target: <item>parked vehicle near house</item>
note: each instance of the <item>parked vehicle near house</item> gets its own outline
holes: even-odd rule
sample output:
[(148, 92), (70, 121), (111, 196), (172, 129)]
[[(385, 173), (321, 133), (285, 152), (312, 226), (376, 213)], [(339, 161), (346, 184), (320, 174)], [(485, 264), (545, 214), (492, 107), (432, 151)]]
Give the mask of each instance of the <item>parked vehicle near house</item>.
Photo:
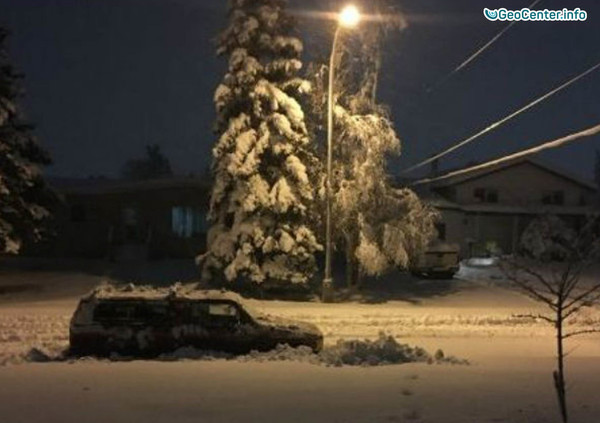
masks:
[(435, 278), (448, 279), (452, 278), (459, 269), (460, 258), (459, 256), (460, 248), (458, 244), (447, 243), (443, 242), (438, 242), (429, 246), (426, 252), (419, 257), (416, 264), (412, 267), (411, 271), (414, 275), (427, 278)]
[(240, 354), (254, 350), (265, 351), (273, 349), (279, 344), (287, 344), (293, 347), (308, 346), (316, 352), (323, 347), (323, 335), (317, 327), (308, 323), (287, 320), (261, 314), (251, 310), (239, 295), (229, 292), (210, 290), (180, 292), (176, 290), (143, 288), (115, 289), (99, 289), (81, 300), (70, 322), (70, 351), (77, 355), (108, 355), (114, 352), (121, 354), (151, 356), (189, 346), (202, 350), (221, 351)]

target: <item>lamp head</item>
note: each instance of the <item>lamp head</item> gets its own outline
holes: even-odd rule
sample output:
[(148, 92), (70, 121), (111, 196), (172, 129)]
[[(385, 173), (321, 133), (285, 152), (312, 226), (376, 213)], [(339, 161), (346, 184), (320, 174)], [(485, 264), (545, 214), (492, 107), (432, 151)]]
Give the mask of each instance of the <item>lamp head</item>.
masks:
[(359, 10), (353, 5), (347, 5), (340, 13), (338, 19), (340, 25), (347, 28), (352, 28), (356, 26), (360, 22), (361, 16)]

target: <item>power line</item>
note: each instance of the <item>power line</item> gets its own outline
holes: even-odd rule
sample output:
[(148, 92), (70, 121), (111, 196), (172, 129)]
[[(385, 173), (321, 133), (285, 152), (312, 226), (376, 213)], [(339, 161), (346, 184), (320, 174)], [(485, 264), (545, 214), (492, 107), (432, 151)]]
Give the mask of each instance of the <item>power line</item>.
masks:
[(526, 156), (538, 153), (544, 150), (556, 148), (560, 147), (566, 144), (584, 137), (589, 137), (600, 133), (600, 124), (598, 124), (589, 128), (542, 144), (531, 148), (507, 155), (484, 163), (461, 169), (447, 173), (438, 177), (426, 178), (417, 181), (412, 184), (412, 186), (439, 181), (471, 172), (483, 169)]
[[(431, 92), (438, 87), (442, 85), (456, 73), (460, 71), (473, 61), (493, 44), (509, 30), (512, 26), (519, 21), (512, 21), (498, 33), (493, 37), (485, 44), (480, 48), (473, 53), (453, 70), (443, 78), (441, 79), (427, 90), (428, 93)], [(533, 7), (542, 0), (535, 0), (529, 7), (529, 9), (533, 8)]]
[(497, 128), (517, 116), (571, 85), (600, 67), (600, 62), (583, 72), (531, 102), (512, 113), (495, 122), (473, 135), (457, 143), (443, 151), (420, 162), (400, 172), (401, 174), (405, 174), (428, 164), (456, 150), (473, 141), (483, 135)]

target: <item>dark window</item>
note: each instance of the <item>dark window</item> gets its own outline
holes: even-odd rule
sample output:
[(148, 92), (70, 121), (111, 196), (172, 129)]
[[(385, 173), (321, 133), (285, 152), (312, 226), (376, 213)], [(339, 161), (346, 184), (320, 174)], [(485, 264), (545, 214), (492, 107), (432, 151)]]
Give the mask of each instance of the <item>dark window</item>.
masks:
[(208, 303), (204, 302), (195, 302), (191, 304), (190, 311), (191, 316), (193, 320), (202, 319), (206, 319), (209, 313), (209, 307)]
[(542, 203), (548, 205), (564, 205), (564, 192), (562, 191), (548, 191), (543, 194), (542, 199)]
[(94, 320), (101, 321), (128, 321), (135, 320), (139, 315), (137, 304), (133, 302), (117, 301), (99, 303), (94, 312)]
[(169, 316), (169, 309), (167, 301), (155, 301), (157, 300), (139, 301), (111, 300), (99, 303), (94, 312), (94, 320), (101, 322), (137, 322), (142, 321), (148, 323), (152, 323), (163, 322), (167, 320)]
[(480, 201), (480, 202), (484, 202), (485, 200), (485, 189), (483, 188), (475, 188), (474, 191), (474, 198)]
[(173, 207), (171, 213), (172, 232), (178, 236), (184, 238), (189, 238), (201, 234), (206, 233), (208, 228), (205, 210), (198, 209), (193, 207)]
[(138, 226), (138, 213), (136, 208), (130, 207), (126, 207), (121, 210), (121, 218), (124, 228), (124, 232), (125, 240), (129, 242), (139, 242), (141, 235)]
[(435, 226), (436, 229), (438, 234), (438, 239), (442, 241), (445, 241), (446, 239), (446, 224), (444, 223), (437, 223)]
[(137, 313), (145, 322), (152, 323), (164, 322), (168, 319), (169, 309), (167, 301), (147, 301), (137, 307)]
[(476, 198), (479, 202), (486, 203), (498, 203), (498, 190), (493, 188), (475, 188), (473, 193), (475, 200)]
[(86, 210), (84, 206), (80, 204), (76, 204), (71, 206), (70, 211), (70, 220), (73, 222), (85, 222), (86, 220)]

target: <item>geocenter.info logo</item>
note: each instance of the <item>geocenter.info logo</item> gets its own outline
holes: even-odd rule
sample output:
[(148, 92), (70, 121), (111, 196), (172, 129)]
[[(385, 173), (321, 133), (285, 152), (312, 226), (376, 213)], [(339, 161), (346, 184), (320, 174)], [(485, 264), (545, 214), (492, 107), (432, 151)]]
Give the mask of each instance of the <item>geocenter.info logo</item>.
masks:
[(532, 10), (528, 8), (525, 8), (517, 10), (507, 10), (506, 8), (492, 9), (484, 8), (483, 13), (486, 18), (491, 21), (585, 21), (587, 18), (587, 12), (579, 8), (572, 9), (550, 10), (546, 9), (542, 10)]

